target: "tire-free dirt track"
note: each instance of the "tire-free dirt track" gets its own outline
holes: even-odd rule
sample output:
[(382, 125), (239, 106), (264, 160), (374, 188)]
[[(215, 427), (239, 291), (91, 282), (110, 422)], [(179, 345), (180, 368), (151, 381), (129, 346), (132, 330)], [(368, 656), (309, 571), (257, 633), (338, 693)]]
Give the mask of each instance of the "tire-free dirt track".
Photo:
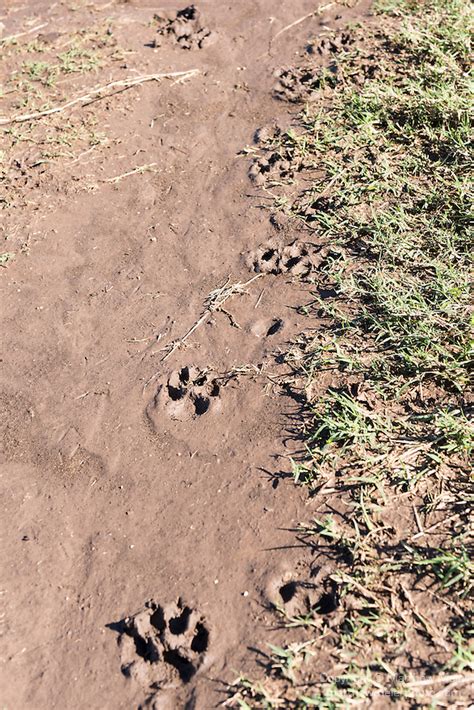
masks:
[[(354, 11), (334, 5), (269, 42), (280, 29), (316, 9), (313, 0), (246, 0), (230, 2), (200, 1), (203, 24), (215, 34), (214, 41), (190, 52), (164, 38), (153, 48), (157, 28), (149, 24), (158, 8), (178, 9), (175, 3), (126, 2), (65, 4), (6, 2), (1, 13), (5, 36), (22, 31), (26, 18), (62, 34), (101, 18), (109, 18), (122, 47), (132, 50), (120, 75), (116, 67), (84, 82), (84, 87), (130, 75), (198, 69), (200, 73), (185, 82), (148, 83), (79, 110), (93, 111), (99, 126), (116, 140), (108, 150), (53, 166), (32, 198), (8, 214), (3, 228), (29, 244), (29, 255), (20, 254), (1, 274), (2, 332), (1, 422), (4, 447), (1, 462), (2, 533), (1, 560), (2, 673), (0, 706), (10, 710), (134, 708), (151, 696), (150, 683), (162, 682), (138, 671), (128, 678), (120, 667), (134, 662), (132, 649), (119, 647), (120, 622), (143, 609), (147, 601), (192, 620), (201, 641), (192, 650), (191, 671), (176, 662), (170, 632), (163, 626), (158, 634), (170, 660), (165, 691), (156, 697), (157, 706), (211, 708), (226, 699), (224, 684), (256, 663), (248, 646), (279, 641), (265, 606), (268, 590), (293, 575), (305, 552), (296, 548), (290, 528), (305, 515), (307, 497), (277, 475), (290, 469), (289, 456), (296, 445), (287, 434), (298, 405), (280, 395), (272, 380), (254, 373), (261, 370), (275, 379), (279, 371), (273, 353), (306, 325), (295, 309), (304, 301), (303, 287), (288, 272), (262, 275), (224, 303), (228, 313), (216, 311), (164, 361), (165, 347), (182, 337), (201, 315), (209, 294), (226, 283), (245, 283), (255, 276), (248, 254), (275, 237), (277, 230), (262, 207), (266, 198), (248, 178), (249, 158), (239, 153), (252, 143), (256, 129), (288, 118), (288, 105), (273, 99), (274, 69), (294, 62), (294, 51), (325, 28), (343, 25)], [(154, 168), (110, 181), (142, 165)], [(283, 236), (289, 245), (296, 235), (290, 231)], [(130, 635), (142, 633), (130, 622)]]

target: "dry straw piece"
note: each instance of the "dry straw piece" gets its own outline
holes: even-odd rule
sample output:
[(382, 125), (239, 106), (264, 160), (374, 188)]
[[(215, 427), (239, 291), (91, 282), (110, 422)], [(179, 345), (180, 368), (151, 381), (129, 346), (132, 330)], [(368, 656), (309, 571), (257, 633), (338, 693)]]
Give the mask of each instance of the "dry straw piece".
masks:
[(208, 319), (213, 312), (224, 311), (223, 306), (226, 301), (232, 296), (245, 293), (245, 287), (263, 275), (258, 274), (244, 283), (240, 283), (229, 284), (229, 278), (224, 285), (210, 292), (204, 304), (205, 309), (202, 315), (182, 337), (167, 347), (168, 351), (161, 360), (164, 361), (174, 353), (178, 348), (182, 346), (190, 335), (201, 325)]
[[(204, 303), (204, 309), (202, 314), (182, 337), (172, 342), (163, 349), (164, 355), (160, 362), (164, 362), (177, 350), (184, 345), (188, 338), (204, 323), (208, 320), (212, 313), (220, 311), (227, 314), (223, 306), (226, 301), (233, 296), (246, 293), (245, 287), (263, 276), (263, 274), (258, 274), (245, 282), (230, 284), (230, 276), (222, 286), (210, 292), (207, 297)], [(159, 372), (155, 372), (144, 384), (143, 390), (158, 376)]]
[[(159, 81), (165, 79), (175, 79), (182, 81), (190, 78), (201, 72), (198, 68), (185, 71), (144, 75), (137, 77), (132, 77), (108, 83), (95, 89), (91, 89), (85, 94), (75, 98), (60, 106), (28, 114), (23, 114), (15, 116), (11, 118), (0, 118), (0, 125), (30, 121), (43, 118), (43, 117), (62, 112), (78, 104), (84, 106), (93, 101), (103, 99), (149, 81)], [(105, 95), (101, 96), (106, 90), (109, 90)]]

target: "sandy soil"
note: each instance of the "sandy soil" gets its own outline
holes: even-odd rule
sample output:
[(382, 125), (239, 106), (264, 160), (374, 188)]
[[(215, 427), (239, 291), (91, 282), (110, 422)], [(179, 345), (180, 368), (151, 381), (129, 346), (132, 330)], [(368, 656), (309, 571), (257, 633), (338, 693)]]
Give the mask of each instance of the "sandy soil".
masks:
[[(290, 245), (298, 234), (269, 220), (264, 196), (248, 176), (250, 160), (243, 152), (259, 127), (288, 120), (288, 104), (273, 97), (274, 70), (295, 60), (294, 50), (327, 28), (346, 23), (352, 11), (335, 5), (273, 39), (278, 31), (316, 8), (312, 0), (276, 3), (272, 0), (211, 1), (198, 3), (202, 16), (180, 44), (168, 21), (150, 24), (158, 5), (148, 2), (4, 2), (0, 14), (6, 36), (43, 23), (60, 36), (107, 19), (121, 47), (130, 50), (124, 62), (104, 67), (99, 76), (81, 78), (83, 88), (138, 74), (199, 69), (187, 82), (150, 82), (82, 108), (111, 139), (106, 148), (21, 172), (22, 180), (12, 183), (22, 203), (6, 210), (2, 229), (17, 257), (0, 274), (2, 329), (1, 422), (4, 447), (1, 459), (2, 539), (1, 556), (2, 708), (134, 708), (150, 699), (156, 706), (210, 708), (225, 700), (225, 684), (257, 662), (249, 646), (279, 641), (265, 604), (297, 572), (306, 552), (296, 546), (291, 527), (308, 514), (308, 499), (283, 476), (290, 470), (291, 421), (298, 404), (278, 392), (278, 349), (307, 325), (294, 308), (305, 300), (304, 287), (290, 272), (263, 275), (226, 300), (223, 311), (212, 312), (179, 349), (162, 350), (182, 337), (200, 317), (209, 294), (221, 286), (249, 282), (269, 240)], [(168, 660), (153, 665), (148, 656), (156, 651)], [(152, 168), (113, 181), (143, 164)], [(35, 147), (25, 145), (26, 165)], [(159, 8), (176, 9), (175, 3), (161, 2)]]

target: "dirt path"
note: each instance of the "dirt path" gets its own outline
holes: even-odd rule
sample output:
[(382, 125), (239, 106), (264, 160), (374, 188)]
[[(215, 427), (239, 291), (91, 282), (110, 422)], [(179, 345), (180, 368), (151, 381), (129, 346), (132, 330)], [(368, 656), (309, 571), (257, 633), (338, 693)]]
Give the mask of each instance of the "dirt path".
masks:
[[(130, 50), (122, 75), (199, 69), (199, 73), (184, 83), (150, 83), (90, 106), (100, 128), (115, 138), (107, 149), (54, 165), (38, 189), (27, 186), (25, 206), (8, 212), (5, 225), (16, 238), (28, 241), (29, 255), (20, 254), (1, 275), (2, 331), (2, 425), (5, 443), (1, 466), (2, 514), (2, 706), (6, 708), (132, 708), (149, 697), (149, 677), (128, 678), (120, 671), (127, 649), (119, 651), (115, 624), (140, 609), (149, 598), (165, 606), (181, 597), (198, 615), (208, 634), (195, 654), (198, 672), (190, 677), (175, 664), (182, 679), (158, 701), (176, 707), (210, 708), (225, 698), (223, 683), (254, 663), (247, 643), (273, 640), (265, 620), (265, 590), (292, 569), (301, 556), (288, 529), (303, 515), (304, 495), (274, 475), (291, 469), (283, 437), (293, 405), (280, 397), (271, 379), (253, 373), (279, 374), (272, 353), (305, 325), (293, 308), (304, 301), (300, 287), (284, 275), (259, 277), (224, 305), (231, 315), (217, 311), (164, 363), (162, 348), (184, 335), (201, 314), (207, 297), (217, 287), (252, 279), (245, 255), (275, 234), (260, 196), (247, 177), (249, 158), (238, 153), (252, 142), (255, 129), (288, 116), (286, 105), (271, 98), (274, 68), (292, 61), (294, 49), (324, 26), (347, 21), (347, 10), (333, 7), (278, 37), (268, 52), (270, 39), (278, 30), (315, 9), (314, 1), (200, 2), (204, 23), (217, 35), (211, 45), (191, 52), (164, 41), (157, 50), (147, 46), (157, 32), (149, 23), (157, 6), (151, 3), (78, 3), (74, 12), (65, 4), (8, 2), (1, 13), (5, 36), (22, 30), (27, 19), (61, 32), (107, 18), (122, 46)], [(106, 181), (150, 163), (151, 169), (113, 182)], [(113, 67), (100, 77), (115, 78)]]

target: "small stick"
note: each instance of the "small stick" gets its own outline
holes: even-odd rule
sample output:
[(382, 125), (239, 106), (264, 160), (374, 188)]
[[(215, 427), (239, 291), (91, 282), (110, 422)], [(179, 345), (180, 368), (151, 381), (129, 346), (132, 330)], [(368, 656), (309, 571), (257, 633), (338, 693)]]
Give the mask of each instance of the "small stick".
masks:
[(162, 362), (166, 361), (194, 332), (194, 331), (208, 319), (212, 311), (207, 310), (193, 325), (186, 333), (183, 337), (175, 342), (167, 354), (162, 358)]
[(75, 158), (71, 160), (71, 164), (78, 162), (81, 158), (95, 150), (97, 146), (97, 144), (96, 144), (92, 146), (92, 147), (85, 151), (81, 153)]
[(425, 533), (419, 516), (418, 511), (414, 503), (412, 501), (412, 507), (417, 527), (419, 532), (418, 534), (422, 536), (426, 534)]
[(378, 598), (375, 594), (352, 578), (344, 573), (341, 573), (337, 575), (342, 578), (347, 584), (350, 584), (364, 595), (371, 599), (375, 602), (379, 604), (383, 608), (388, 609), (384, 602)]
[(185, 71), (145, 75), (111, 82), (95, 89), (91, 89), (88, 93), (71, 100), (60, 106), (45, 110), (29, 114), (24, 114), (16, 116), (12, 118), (0, 118), (0, 125), (5, 125), (13, 123), (29, 121), (42, 118), (42, 117), (61, 112), (78, 104), (85, 104), (96, 97), (96, 100), (108, 97), (117, 92), (108, 93), (106, 96), (97, 96), (107, 89), (117, 89), (117, 91), (123, 91), (140, 84), (150, 81), (160, 81), (161, 79), (178, 77), (182, 80), (186, 78), (190, 78), (201, 71), (197, 69), (193, 69)]
[(474, 673), (465, 675), (457, 674), (443, 676), (439, 676), (424, 680), (410, 682), (406, 683), (406, 687), (411, 688), (424, 687), (440, 683), (448, 683), (459, 682), (466, 683), (474, 681)]
[(316, 15), (317, 11), (312, 11), (312, 12), (302, 17), (291, 23), (283, 28), (273, 37), (272, 42), (274, 41), (281, 35), (287, 31), (301, 23), (307, 19), (308, 19)]
[(409, 538), (409, 542), (413, 541), (426, 534), (426, 533), (430, 533), (443, 524), (450, 522), (455, 519), (459, 517), (459, 513), (454, 513), (454, 514), (443, 519), (432, 525), (427, 529), (415, 534)]
[(104, 179), (100, 182), (111, 183), (117, 183), (124, 178), (133, 175), (137, 173), (142, 173), (146, 171), (151, 169), (157, 165), (157, 163), (150, 163), (142, 166), (138, 166), (134, 169), (120, 175), (110, 178)]
[(279, 36), (306, 20), (321, 13), (323, 11), (331, 7), (335, 3), (332, 2), (320, 7), (316, 10), (296, 20), (283, 28), (278, 32), (276, 34), (271, 41), (272, 42), (276, 40)]
[[(243, 289), (257, 279), (265, 275), (260, 273), (243, 283), (229, 285), (229, 278), (223, 286), (210, 293), (204, 304), (205, 309), (200, 317), (189, 329), (182, 337), (162, 349), (168, 352), (162, 357), (161, 362), (165, 362), (178, 349), (183, 345), (186, 341), (201, 325), (207, 321), (213, 312), (220, 311), (226, 312), (222, 307), (231, 296), (244, 293)], [(144, 383), (143, 390), (158, 376), (159, 372), (158, 370)]]
[(262, 290), (254, 306), (254, 309), (257, 309), (262, 299), (265, 289), (262, 289)]
[(232, 313), (225, 309), (225, 308), (221, 307), (219, 310), (223, 313), (229, 318), (230, 324), (234, 327), (238, 329), (241, 329), (241, 327), (237, 321), (236, 320)]
[(30, 34), (43, 28), (48, 25), (48, 21), (44, 23), (39, 25), (28, 30), (15, 34), (0, 38), (0, 44), (20, 37), (25, 35)]
[(436, 701), (451, 693), (451, 691), (457, 687), (467, 684), (473, 683), (473, 675), (469, 675), (464, 677), (458, 678), (454, 678), (452, 682), (443, 689), (434, 694), (431, 699), (431, 703), (436, 707)]

